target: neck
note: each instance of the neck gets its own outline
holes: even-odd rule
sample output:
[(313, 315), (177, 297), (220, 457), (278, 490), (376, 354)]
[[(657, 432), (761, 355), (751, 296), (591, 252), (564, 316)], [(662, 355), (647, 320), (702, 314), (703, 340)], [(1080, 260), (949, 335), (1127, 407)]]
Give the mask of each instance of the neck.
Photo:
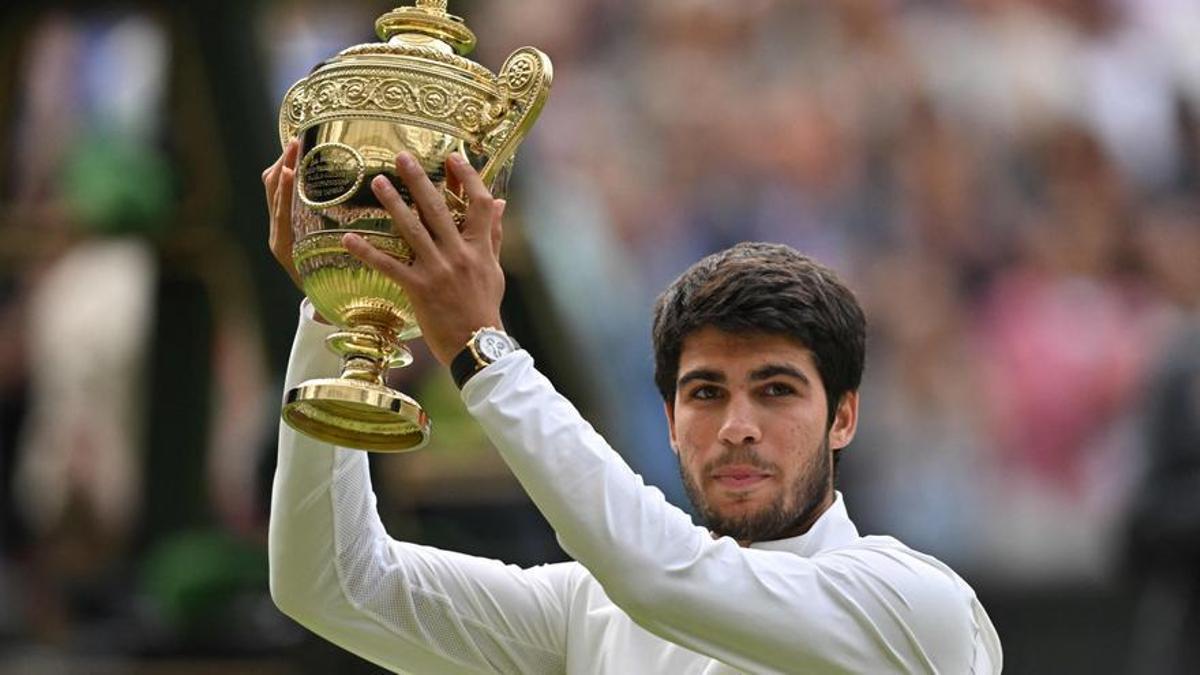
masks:
[(765, 541), (787, 539), (803, 535), (807, 533), (821, 516), (832, 506), (835, 500), (835, 491), (831, 488), (822, 499), (811, 507), (796, 521), (776, 537), (762, 540), (737, 540), (740, 547), (748, 547), (756, 541)]

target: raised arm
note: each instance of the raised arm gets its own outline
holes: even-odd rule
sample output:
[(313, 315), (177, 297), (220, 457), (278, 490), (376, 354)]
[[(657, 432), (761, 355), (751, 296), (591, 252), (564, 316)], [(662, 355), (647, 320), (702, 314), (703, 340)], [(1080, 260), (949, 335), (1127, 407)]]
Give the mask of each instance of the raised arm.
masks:
[[(378, 516), (365, 452), (335, 448), (307, 437), (282, 424), (271, 508), (269, 555), (272, 598), (283, 611), (321, 636), (371, 661), (391, 669), (421, 673), (491, 672), (514, 673), (558, 673), (563, 671), (567, 608), (565, 604), (573, 567), (554, 565), (525, 570), (498, 562), (395, 541), (387, 535)], [(300, 285), (291, 258), (290, 198), (293, 185), (297, 146), (293, 141), (280, 159), (263, 174), (271, 217), (271, 249), (287, 273)], [(286, 389), (310, 378), (330, 376), (338, 371), (338, 360), (323, 344), (333, 328), (315, 320), (310, 305), (305, 301), (287, 373)]]
[[(554, 565), (525, 570), (502, 563), (393, 540), (386, 533), (377, 514), (365, 452), (334, 448), (281, 425), (279, 455), (273, 490), (269, 547), (271, 594), (280, 609), (317, 634), (381, 666), (418, 673), (439, 672), (559, 673), (563, 670), (566, 617), (565, 596), (570, 580), (568, 566)], [(287, 376), (288, 388), (310, 377), (325, 376), (336, 370), (336, 359), (324, 348), (323, 339), (330, 329), (305, 317), (298, 331)]]
[(883, 540), (871, 546), (851, 546), (808, 558), (790, 552), (739, 547), (730, 537), (715, 539), (643, 482), (534, 367), (528, 355), (518, 351), (480, 372), (464, 387), (464, 399), (554, 529), (565, 550), (590, 570), (612, 600), (644, 628), (670, 641), (749, 672), (998, 672), (999, 651), (987, 619), (970, 589), (940, 562)]

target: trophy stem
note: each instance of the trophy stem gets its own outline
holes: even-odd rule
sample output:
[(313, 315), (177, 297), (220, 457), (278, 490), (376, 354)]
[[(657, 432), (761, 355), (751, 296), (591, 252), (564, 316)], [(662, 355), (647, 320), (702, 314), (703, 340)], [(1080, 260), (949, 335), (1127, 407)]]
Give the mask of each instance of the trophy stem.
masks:
[(381, 452), (403, 452), (421, 448), (429, 438), (430, 422), (420, 405), (409, 397), (386, 386), (385, 377), (388, 368), (408, 366), (412, 360), (411, 351), (397, 339), (402, 332), (390, 323), (363, 322), (360, 315), (359, 321), (350, 320), (348, 328), (327, 337), (327, 345), (342, 358), (342, 377), (310, 380), (291, 389), (285, 394), (283, 417), (288, 424), (313, 438), (341, 446)]
[(377, 384), (383, 384), (384, 375), (383, 361), (379, 359), (374, 359), (357, 355), (344, 355), (343, 360), (343, 369), (340, 377)]
[(327, 345), (342, 357), (342, 378), (360, 381), (384, 386), (386, 373), (389, 367), (403, 367), (412, 363), (412, 355), (408, 348), (398, 341), (396, 332), (387, 328), (369, 324), (352, 326), (327, 337)]

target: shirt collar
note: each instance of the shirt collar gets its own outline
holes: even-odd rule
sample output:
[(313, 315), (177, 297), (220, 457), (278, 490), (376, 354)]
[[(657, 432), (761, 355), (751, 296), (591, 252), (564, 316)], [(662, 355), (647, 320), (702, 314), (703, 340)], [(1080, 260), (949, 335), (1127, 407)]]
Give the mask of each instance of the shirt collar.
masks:
[(849, 517), (841, 493), (835, 491), (835, 500), (806, 533), (799, 536), (776, 540), (754, 542), (749, 546), (756, 549), (786, 551), (805, 557), (810, 557), (822, 552), (847, 545), (860, 538), (856, 527)]

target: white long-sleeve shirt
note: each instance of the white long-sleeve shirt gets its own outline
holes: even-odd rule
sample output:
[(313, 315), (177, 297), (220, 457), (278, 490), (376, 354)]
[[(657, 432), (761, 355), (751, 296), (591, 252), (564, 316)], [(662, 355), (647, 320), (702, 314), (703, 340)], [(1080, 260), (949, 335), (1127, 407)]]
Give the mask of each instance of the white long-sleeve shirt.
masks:
[[(321, 636), (385, 668), (417, 674), (466, 672), (632, 674), (902, 672), (959, 674), (1000, 672), (1001, 650), (995, 630), (972, 590), (947, 566), (888, 537), (861, 537), (848, 516), (841, 495), (805, 535), (741, 547), (729, 537), (717, 539), (645, 484), (536, 369), (528, 353), (519, 350), (475, 374), (461, 393), (468, 410), (478, 420), (575, 561), (527, 569), (390, 539), (378, 518), (365, 453), (320, 443), (282, 425), (270, 523), (271, 591), (281, 609)], [(305, 302), (285, 385), (335, 373), (339, 362), (322, 344), (331, 328), (314, 322)]]

